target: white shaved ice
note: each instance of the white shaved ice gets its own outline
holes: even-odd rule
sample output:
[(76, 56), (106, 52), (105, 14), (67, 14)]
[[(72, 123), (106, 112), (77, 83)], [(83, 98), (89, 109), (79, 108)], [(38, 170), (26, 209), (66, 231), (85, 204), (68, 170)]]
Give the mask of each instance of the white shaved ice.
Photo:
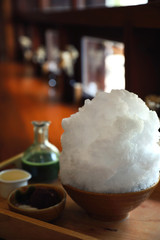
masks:
[(60, 157), (60, 177), (63, 184), (67, 184), (85, 190), (95, 192), (104, 192), (112, 193), (136, 191), (149, 187), (158, 181), (159, 177), (160, 161), (160, 148), (158, 144), (159, 138), (159, 132), (158, 130), (160, 126), (158, 117), (155, 111), (151, 111), (146, 105), (136, 94), (123, 90), (112, 90), (111, 93), (99, 92), (92, 101), (86, 99), (84, 106), (76, 113), (62, 120), (62, 125), (64, 132), (61, 139), (62, 147), (62, 151)]

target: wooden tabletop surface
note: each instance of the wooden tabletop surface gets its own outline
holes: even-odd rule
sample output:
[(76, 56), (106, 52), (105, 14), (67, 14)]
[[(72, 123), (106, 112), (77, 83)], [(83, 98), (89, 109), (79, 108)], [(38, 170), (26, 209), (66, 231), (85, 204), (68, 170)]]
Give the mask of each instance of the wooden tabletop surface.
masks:
[[(37, 240), (41, 239), (50, 240), (54, 239), (58, 240), (73, 239), (96, 240), (94, 239), (107, 240), (152, 240), (159, 240), (160, 238), (160, 183), (147, 201), (145, 201), (138, 207), (131, 212), (130, 213), (128, 218), (124, 220), (116, 222), (107, 222), (99, 221), (89, 217), (86, 212), (82, 209), (67, 195), (66, 205), (61, 217), (54, 221), (49, 223), (32, 218), (13, 212), (8, 209), (7, 200), (0, 198), (0, 235), (3, 239), (12, 240), (14, 239), (19, 240), (25, 240), (32, 239)], [(58, 181), (53, 184), (60, 184)]]
[(50, 97), (49, 93), (50, 89), (48, 83), (47, 78), (38, 78), (33, 76), (33, 72), (31, 67), (27, 65), (1, 63), (0, 66), (0, 161), (2, 161), (24, 151), (29, 145), (33, 143), (33, 127), (30, 121), (37, 120), (48, 120), (52, 122), (49, 128), (49, 138), (50, 142), (57, 146), (61, 151), (61, 145), (60, 138), (63, 132), (61, 124), (62, 119), (69, 116), (78, 110), (76, 106), (63, 103), (56, 101)]

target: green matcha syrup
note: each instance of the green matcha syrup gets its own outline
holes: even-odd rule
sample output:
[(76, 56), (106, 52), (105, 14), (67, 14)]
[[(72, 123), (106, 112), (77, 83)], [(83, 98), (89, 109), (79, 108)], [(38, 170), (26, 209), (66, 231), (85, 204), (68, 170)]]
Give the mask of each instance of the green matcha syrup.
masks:
[(51, 182), (56, 179), (57, 179), (59, 170), (59, 150), (52, 144), (48, 141), (48, 127), (50, 123), (50, 122), (46, 121), (40, 122), (34, 122), (36, 121), (32, 122), (34, 126), (34, 143), (24, 152), (24, 156), (22, 158), (22, 168), (31, 173), (32, 177), (32, 182)]

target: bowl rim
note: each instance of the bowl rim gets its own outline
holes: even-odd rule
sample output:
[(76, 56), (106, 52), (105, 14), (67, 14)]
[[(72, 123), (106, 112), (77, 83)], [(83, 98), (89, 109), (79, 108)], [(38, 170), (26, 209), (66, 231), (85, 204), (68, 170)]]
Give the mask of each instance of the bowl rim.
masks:
[[(25, 212), (38, 213), (43, 212), (47, 210), (48, 211), (50, 209), (56, 208), (65, 201), (66, 201), (66, 193), (62, 187), (55, 185), (41, 183), (37, 183), (35, 184), (31, 184), (24, 186), (22, 186), (12, 191), (9, 195), (7, 200), (7, 204), (13, 208), (18, 210), (21, 211)], [(40, 209), (36, 208), (21, 208), (12, 203), (11, 198), (14, 197), (15, 192), (22, 189), (26, 189), (32, 186), (43, 187), (53, 189), (56, 191), (56, 189), (58, 189), (63, 193), (63, 197), (62, 197), (61, 201), (56, 204), (49, 207)]]
[(1, 176), (0, 179), (0, 183), (7, 183), (5, 184), (17, 183), (27, 181), (31, 179), (32, 175), (27, 171), (22, 169), (16, 168), (11, 168), (13, 169), (8, 169), (0, 171), (0, 176), (7, 172), (11, 172), (16, 170), (17, 171), (23, 172), (27, 174), (28, 176), (25, 177), (20, 179), (14, 180), (7, 180), (1, 179)]
[(115, 193), (117, 192), (113, 193), (109, 193), (111, 192), (107, 193), (107, 192), (105, 193), (96, 192), (83, 190), (70, 185), (71, 184), (63, 184), (61, 181), (61, 183), (64, 188), (65, 190), (66, 188), (64, 187), (67, 187), (73, 190), (73, 191), (77, 191), (83, 194), (87, 194), (99, 196), (106, 196), (106, 195), (110, 196), (114, 196), (118, 195), (119, 196), (123, 196), (124, 194), (130, 196), (128, 195), (137, 194), (144, 193), (148, 191), (149, 190), (153, 189), (157, 186), (160, 181), (160, 177), (157, 182), (156, 182), (150, 186), (144, 189), (137, 191), (125, 192), (119, 193), (121, 192)]

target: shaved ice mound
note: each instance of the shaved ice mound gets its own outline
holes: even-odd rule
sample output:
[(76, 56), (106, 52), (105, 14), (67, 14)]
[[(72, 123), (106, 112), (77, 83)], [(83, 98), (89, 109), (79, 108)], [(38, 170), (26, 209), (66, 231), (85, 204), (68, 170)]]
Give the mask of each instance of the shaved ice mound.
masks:
[(80, 189), (88, 191), (104, 193), (115, 193), (137, 191), (151, 186), (159, 180), (160, 158), (160, 148), (158, 144), (159, 138), (159, 132), (158, 130), (160, 126), (159, 119), (155, 111), (151, 111), (146, 105), (136, 94), (123, 90), (112, 90), (111, 93), (99, 92), (93, 100), (86, 100), (84, 106), (76, 113), (62, 120), (62, 125), (64, 132), (61, 139), (62, 147), (62, 151), (60, 155), (60, 177), (63, 184), (67, 184)]

